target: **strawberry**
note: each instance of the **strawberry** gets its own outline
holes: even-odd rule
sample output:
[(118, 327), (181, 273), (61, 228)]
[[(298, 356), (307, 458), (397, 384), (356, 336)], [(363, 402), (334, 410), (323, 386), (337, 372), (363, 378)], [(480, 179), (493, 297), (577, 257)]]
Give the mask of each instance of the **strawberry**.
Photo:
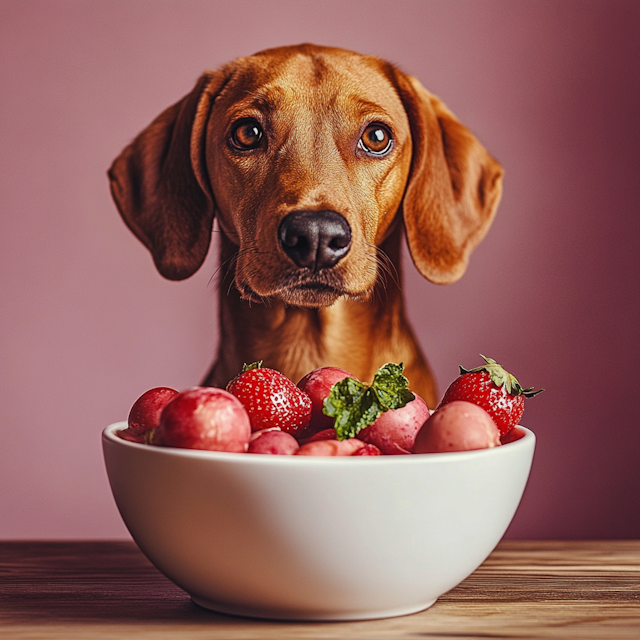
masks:
[(262, 367), (262, 361), (249, 365), (244, 365), (243, 371), (227, 385), (227, 390), (241, 401), (248, 413), (253, 431), (271, 428), (278, 428), (294, 436), (304, 430), (311, 420), (312, 402), (308, 394), (301, 390), (288, 378), (276, 370)]
[(460, 365), (460, 376), (449, 386), (440, 403), (439, 407), (453, 401), (461, 400), (473, 403), (487, 411), (498, 427), (502, 437), (520, 422), (524, 410), (524, 399), (535, 396), (543, 390), (534, 391), (532, 387), (524, 390), (515, 377), (509, 373), (493, 359), (481, 355), (486, 364), (468, 371)]

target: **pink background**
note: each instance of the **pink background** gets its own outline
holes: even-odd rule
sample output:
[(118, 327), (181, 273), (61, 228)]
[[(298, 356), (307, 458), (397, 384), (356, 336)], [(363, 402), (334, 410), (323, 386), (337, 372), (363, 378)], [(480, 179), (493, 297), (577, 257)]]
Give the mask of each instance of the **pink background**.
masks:
[(216, 265), (215, 251), (195, 277), (181, 283), (166, 282), (156, 272), (146, 251), (121, 222), (109, 195), (105, 170), (124, 145), (162, 110), (189, 91), (202, 70), (271, 46), (308, 41), (378, 54), (418, 77), (472, 129), (506, 168), (505, 194), (495, 223), (460, 283), (441, 288), (424, 281), (407, 261), (406, 293), (410, 315), (443, 389), (457, 375), (457, 365), (477, 366), (480, 352), (497, 358), (527, 385), (544, 386), (547, 392), (528, 402), (523, 422), (538, 434), (538, 446), (530, 483), (508, 536), (520, 538), (640, 538), (640, 427), (637, 408), (640, 248), (640, 3), (607, 1), (286, 1), (19, 1), (0, 2), (0, 221), (1, 305), (0, 330), (0, 538), (98, 538), (127, 536), (111, 497), (101, 457), (100, 432), (107, 424), (126, 418), (131, 403), (146, 389), (160, 384), (183, 388), (197, 383), (210, 363), (216, 342), (215, 289), (208, 283)]

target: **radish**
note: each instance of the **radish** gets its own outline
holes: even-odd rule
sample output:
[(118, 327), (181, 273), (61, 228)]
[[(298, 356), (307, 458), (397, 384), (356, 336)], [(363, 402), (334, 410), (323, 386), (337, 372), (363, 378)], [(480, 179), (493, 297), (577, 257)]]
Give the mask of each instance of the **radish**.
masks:
[(284, 455), (293, 455), (300, 447), (296, 439), (290, 434), (278, 429), (265, 429), (265, 430), (254, 432), (251, 437), (248, 447), (248, 453), (261, 454)]
[(305, 375), (297, 384), (300, 389), (308, 394), (311, 399), (312, 406), (311, 420), (302, 438), (307, 438), (316, 433), (333, 427), (333, 419), (323, 413), (324, 401), (329, 395), (334, 384), (348, 377), (353, 377), (348, 371), (334, 367), (320, 367)]
[(167, 387), (157, 387), (147, 391), (138, 398), (131, 408), (128, 418), (128, 427), (117, 434), (122, 438), (134, 442), (142, 443), (149, 442), (153, 435), (154, 430), (158, 427), (162, 411), (166, 405), (178, 395), (178, 391)]
[(251, 426), (248, 414), (240, 401), (233, 395), (222, 389), (207, 387), (194, 387), (176, 396), (163, 410), (160, 419), (160, 423), (153, 436), (153, 444), (184, 448), (234, 452), (246, 452), (251, 434)]
[(424, 401), (417, 394), (414, 399), (401, 408), (386, 411), (379, 416), (373, 424), (359, 431), (356, 437), (364, 442), (375, 445), (383, 454), (390, 455), (411, 453), (417, 433), (429, 417), (429, 411)]
[(477, 405), (464, 401), (453, 401), (440, 407), (426, 422), (417, 434), (413, 448), (413, 453), (436, 453), (473, 450), (489, 448), (501, 445), (499, 429), (488, 413)]
[(366, 447), (365, 443), (355, 438), (351, 438), (342, 441), (336, 440), (321, 440), (310, 442), (301, 446), (295, 455), (314, 456), (347, 456), (356, 455), (358, 451)]

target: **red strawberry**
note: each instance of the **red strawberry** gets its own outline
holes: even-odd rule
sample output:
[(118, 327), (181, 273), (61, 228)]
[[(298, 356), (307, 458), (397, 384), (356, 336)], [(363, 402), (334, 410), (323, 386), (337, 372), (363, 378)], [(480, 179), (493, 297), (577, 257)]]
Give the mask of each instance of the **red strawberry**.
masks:
[(276, 427), (292, 435), (296, 435), (307, 427), (311, 418), (312, 404), (310, 397), (296, 386), (291, 380), (279, 372), (272, 369), (262, 367), (262, 361), (251, 365), (245, 365), (242, 372), (227, 385), (227, 390), (241, 401), (249, 415), (252, 431), (256, 431)]
[(480, 354), (487, 364), (467, 371), (460, 365), (460, 376), (449, 386), (440, 403), (439, 407), (452, 401), (461, 400), (474, 403), (486, 410), (494, 421), (502, 437), (520, 422), (524, 409), (524, 399), (535, 396), (543, 390), (533, 391), (533, 387), (524, 390), (515, 377), (502, 368), (496, 361)]

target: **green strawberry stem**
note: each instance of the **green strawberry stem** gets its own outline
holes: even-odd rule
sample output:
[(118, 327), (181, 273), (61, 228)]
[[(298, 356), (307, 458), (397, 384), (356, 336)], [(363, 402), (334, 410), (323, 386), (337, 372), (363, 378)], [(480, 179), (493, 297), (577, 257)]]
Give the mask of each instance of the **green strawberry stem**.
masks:
[(377, 418), (385, 411), (402, 407), (415, 398), (414, 394), (408, 389), (408, 380), (403, 374), (404, 364), (387, 363), (378, 369), (370, 386), (350, 377), (345, 378), (332, 386), (329, 396), (324, 401), (323, 414), (334, 418), (334, 427), (338, 440), (344, 440), (355, 436), (362, 429), (374, 423)]
[(493, 359), (480, 354), (487, 364), (468, 370), (459, 365), (461, 375), (469, 373), (487, 372), (495, 385), (499, 387), (503, 386), (510, 395), (517, 396), (522, 395), (527, 398), (533, 397), (545, 390), (541, 389), (534, 391), (533, 387), (523, 389), (517, 379), (500, 365)]
[(244, 363), (242, 369), (233, 379), (229, 381), (226, 387), (226, 390), (229, 391), (235, 381), (244, 373), (251, 370), (256, 369), (262, 368), (263, 361), (261, 360), (250, 364)]

